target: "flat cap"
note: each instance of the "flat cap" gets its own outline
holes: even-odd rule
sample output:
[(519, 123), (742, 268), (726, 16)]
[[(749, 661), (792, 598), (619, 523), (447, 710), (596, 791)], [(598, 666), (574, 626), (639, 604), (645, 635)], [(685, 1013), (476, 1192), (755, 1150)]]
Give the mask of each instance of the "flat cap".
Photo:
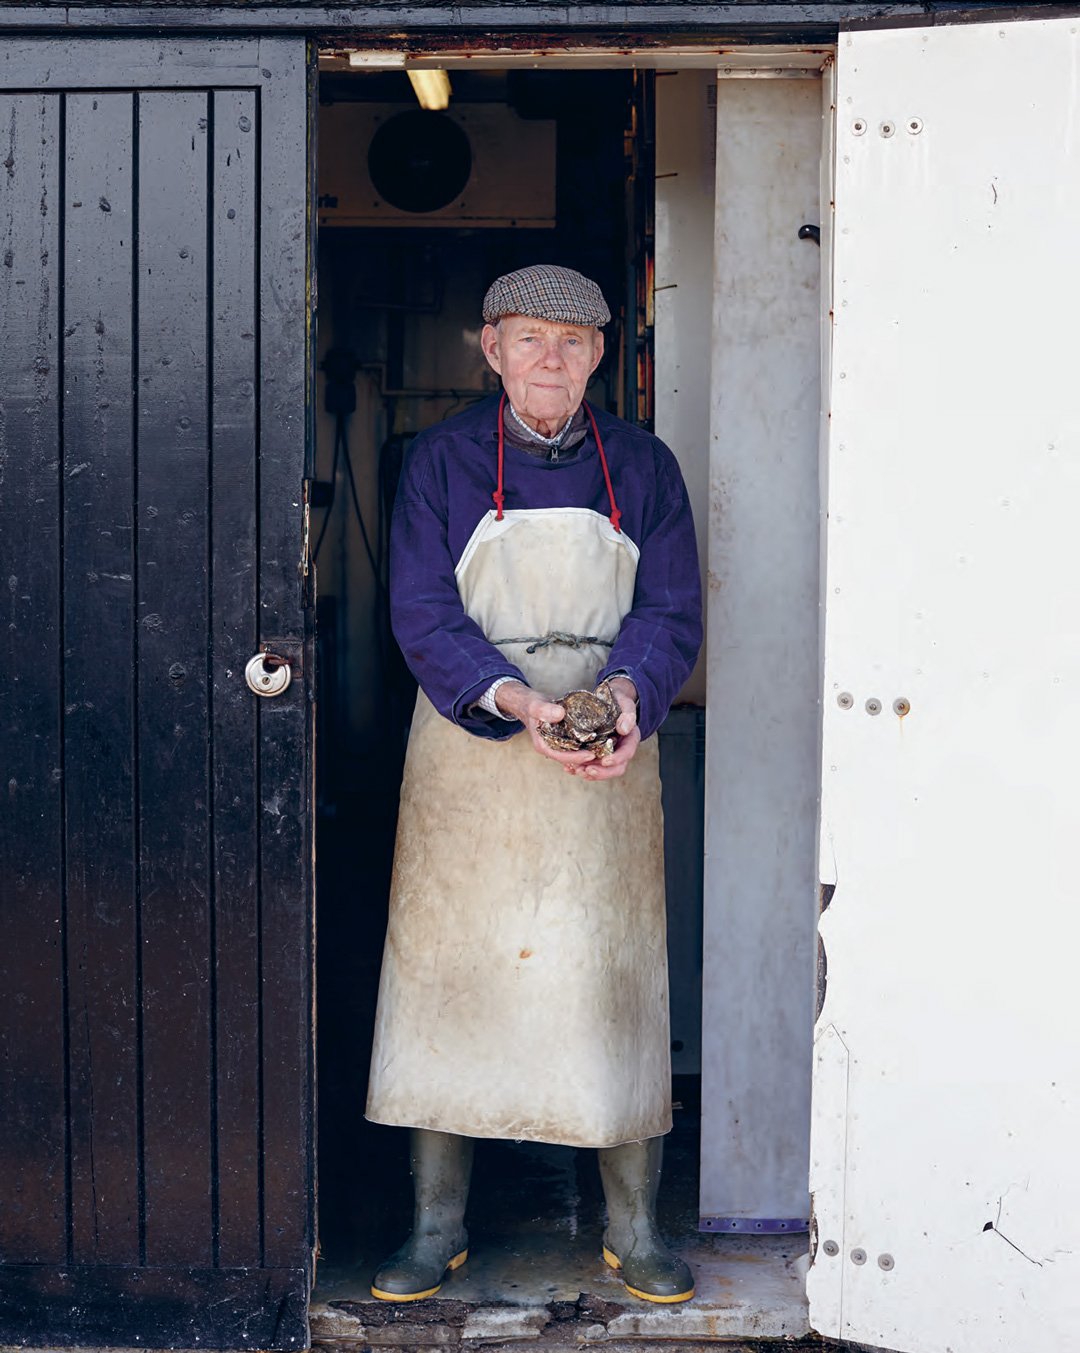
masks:
[(578, 272), (561, 266), (541, 264), (520, 269), (496, 279), (489, 288), (483, 303), (483, 320), (488, 323), (494, 323), (503, 316), (515, 314), (570, 324), (603, 326), (610, 321), (611, 315), (598, 285)]

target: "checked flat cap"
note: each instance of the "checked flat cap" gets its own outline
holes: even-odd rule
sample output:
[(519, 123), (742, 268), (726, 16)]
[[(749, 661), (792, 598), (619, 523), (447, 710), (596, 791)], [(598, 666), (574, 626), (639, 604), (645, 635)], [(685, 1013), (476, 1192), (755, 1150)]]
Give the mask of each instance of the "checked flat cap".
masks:
[(515, 314), (570, 324), (603, 326), (610, 321), (611, 315), (597, 284), (574, 270), (554, 265), (540, 264), (521, 269), (496, 279), (489, 288), (483, 303), (483, 320), (488, 323), (494, 323), (503, 316)]

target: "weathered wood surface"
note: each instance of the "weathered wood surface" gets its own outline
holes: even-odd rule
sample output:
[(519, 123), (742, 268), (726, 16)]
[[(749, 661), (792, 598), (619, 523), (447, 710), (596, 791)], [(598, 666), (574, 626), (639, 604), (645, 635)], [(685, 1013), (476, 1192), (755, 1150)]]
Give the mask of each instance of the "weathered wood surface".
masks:
[(5, 1092), (0, 1093), (0, 1240), (10, 1261), (64, 1262), (68, 1254), (66, 1078), (67, 1011), (58, 996), (65, 983), (63, 743), (62, 594), (60, 521), (63, 486), (57, 456), (60, 430), (58, 350), (59, 314), (57, 203), (60, 157), (58, 100), (37, 95), (16, 98), (0, 93), (0, 346), (4, 355), (0, 400), (0, 564), (8, 642), (0, 669), (0, 743), (6, 793), (0, 817), (0, 882), (4, 936), (0, 961), (18, 980), (0, 975), (0, 1054)]
[(684, 0), (653, 0), (650, 4), (537, 3), (533, 0), (463, 0), (429, 0), (425, 3), (338, 4), (301, 0), (188, 0), (184, 3), (143, 3), (133, 0), (105, 5), (92, 0), (11, 0), (0, 8), (0, 30), (107, 28), (113, 31), (179, 30), (184, 29), (331, 33), (351, 30), (358, 35), (454, 30), (471, 31), (489, 36), (502, 32), (576, 30), (617, 36), (697, 32), (743, 40), (829, 40), (840, 26), (869, 22), (955, 22), (966, 17), (1030, 17), (1077, 12), (1077, 5), (1004, 5), (987, 0), (934, 3), (757, 3), (753, 0), (734, 0), (718, 5), (688, 3)]
[(64, 176), (59, 218), (63, 227), (64, 487), (64, 603), (68, 973), (69, 981), (72, 1169), (72, 1257), (76, 1263), (136, 1264), (140, 1261), (139, 1084), (138, 928), (136, 847), (135, 612), (133, 535), (134, 437), (131, 414), (134, 272), (133, 95), (119, 94), (49, 96), (64, 114)]
[(255, 90), (216, 91), (210, 116), (212, 191), (218, 222), (210, 264), (213, 313), (211, 361), (212, 415), (211, 502), (230, 506), (211, 514), (213, 560), (211, 663), (212, 678), (211, 755), (214, 803), (212, 861), (215, 898), (215, 972), (217, 1036), (219, 1262), (224, 1266), (253, 1266), (262, 1262), (259, 1169), (260, 1132), (259, 1023), (259, 915), (258, 803), (250, 791), (253, 767), (257, 766), (257, 727), (252, 723), (246, 691), (234, 679), (258, 645), (257, 498), (256, 458), (258, 367), (255, 320), (257, 267), (250, 243), (258, 236), (258, 203), (253, 142), (257, 119)]
[(302, 649), (308, 626), (299, 571), (309, 358), (309, 74), (303, 40), (82, 41), (22, 40), (0, 42), (0, 534), (9, 639), (0, 681), (8, 803), (0, 819), (0, 1057), (0, 1343), (296, 1348), (306, 1342), (306, 1304), (314, 1243), (310, 663), (282, 698), (261, 702), (244, 685), (244, 663), (267, 638)]

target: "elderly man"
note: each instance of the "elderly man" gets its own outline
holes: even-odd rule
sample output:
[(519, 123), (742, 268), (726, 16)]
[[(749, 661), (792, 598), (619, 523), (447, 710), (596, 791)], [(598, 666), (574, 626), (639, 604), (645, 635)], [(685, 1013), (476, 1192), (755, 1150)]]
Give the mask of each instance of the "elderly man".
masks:
[[(416, 1208), (413, 1234), (376, 1274), (372, 1291), (383, 1300), (407, 1301), (431, 1295), (468, 1254), (463, 1220), (475, 1136), (598, 1147), (608, 1218), (602, 1252), (633, 1294), (652, 1301), (676, 1302), (694, 1294), (690, 1269), (664, 1247), (654, 1220), (663, 1136), (671, 1125), (662, 825), (656, 730), (691, 669), (701, 641), (700, 588), (691, 511), (676, 460), (657, 438), (583, 402), (587, 382), (601, 359), (608, 309), (596, 284), (566, 268), (539, 265), (497, 279), (485, 297), (482, 346), (505, 391), (420, 435), (411, 447), (397, 498), (392, 533), (392, 604), (395, 635), (420, 686), (407, 755), (367, 1110), (369, 1120), (411, 1127)], [(606, 754), (553, 749), (540, 735), (539, 724), (557, 725), (565, 712), (554, 700), (607, 679), (619, 707), (616, 746)]]

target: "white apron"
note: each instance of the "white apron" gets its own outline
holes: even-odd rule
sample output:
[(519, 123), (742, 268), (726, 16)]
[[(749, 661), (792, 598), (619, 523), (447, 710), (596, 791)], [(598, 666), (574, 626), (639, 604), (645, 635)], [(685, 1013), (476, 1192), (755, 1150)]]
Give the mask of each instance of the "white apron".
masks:
[[(407, 751), (367, 1106), (368, 1119), (465, 1135), (603, 1147), (663, 1134), (671, 1128), (669, 1031), (662, 826), (657, 738), (642, 742), (623, 777), (590, 784), (537, 754), (526, 731), (502, 743), (473, 736), (439, 715), (420, 692)], [(487, 513), (456, 568), (463, 608), (540, 692), (555, 699), (572, 688), (592, 689), (610, 647), (499, 642), (563, 634), (613, 641), (633, 601), (637, 548), (597, 511), (568, 508)]]

